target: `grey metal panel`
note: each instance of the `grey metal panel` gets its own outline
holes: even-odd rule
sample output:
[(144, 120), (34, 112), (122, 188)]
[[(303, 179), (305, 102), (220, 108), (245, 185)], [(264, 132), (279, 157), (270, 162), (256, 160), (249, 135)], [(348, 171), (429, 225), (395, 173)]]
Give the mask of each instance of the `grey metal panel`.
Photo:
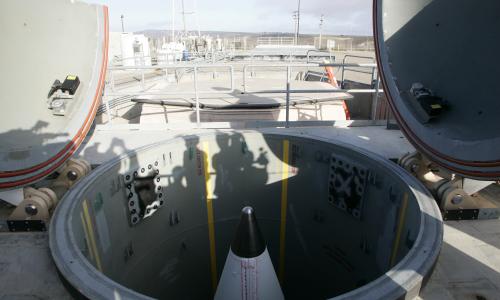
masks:
[[(374, 4), (374, 15), (377, 57), (390, 104), (403, 130), (409, 139), (421, 151), (438, 163), (452, 170), (472, 177), (495, 178), (500, 177), (500, 158), (498, 149), (500, 144), (498, 116), (500, 112), (500, 107), (497, 102), (500, 91), (500, 87), (497, 83), (500, 73), (500, 69), (497, 64), (500, 29), (499, 20), (500, 2), (493, 0), (477, 3), (469, 1), (435, 0), (406, 1), (390, 0), (376, 0)], [(414, 98), (410, 96), (410, 89), (413, 83), (421, 83), (447, 102), (448, 108), (435, 118), (426, 123), (419, 119)], [(473, 75), (466, 78), (464, 70)]]
[[(53, 170), (55, 165), (60, 165), (79, 145), (91, 126), (104, 84), (104, 78), (107, 61), (107, 8), (74, 1), (62, 0), (38, 1), (22, 0), (20, 1), (2, 1), (0, 7), (0, 32), (2, 36), (2, 46), (0, 50), (0, 63), (3, 67), (0, 77), (1, 101), (2, 105), (0, 123), (0, 179), (0, 187), (10, 187), (32, 182)], [(63, 82), (67, 75), (77, 75), (80, 79), (80, 85), (68, 108), (65, 116), (55, 116), (47, 106), (47, 97), (50, 87), (56, 78)]]

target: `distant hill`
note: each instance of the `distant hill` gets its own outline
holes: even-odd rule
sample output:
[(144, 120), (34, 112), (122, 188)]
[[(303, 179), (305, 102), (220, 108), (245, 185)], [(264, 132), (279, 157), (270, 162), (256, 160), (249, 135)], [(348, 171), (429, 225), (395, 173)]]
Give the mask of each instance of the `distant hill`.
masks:
[[(234, 46), (238, 49), (253, 49), (259, 44), (258, 39), (264, 37), (284, 37), (293, 38), (295, 34), (288, 32), (238, 32), (216, 31), (201, 31), (201, 35), (208, 35), (214, 37), (218, 37), (224, 40), (225, 45), (229, 49)], [(334, 40), (338, 50), (343, 49), (358, 49), (365, 50), (373, 48), (373, 37), (369, 36), (323, 35), (322, 44), (322, 48), (326, 48), (328, 40)], [(155, 40), (161, 43), (161, 39), (164, 37), (170, 38), (172, 32), (168, 30), (143, 30), (135, 33), (139, 34), (143, 34), (151, 40)], [(319, 39), (318, 40), (319, 34), (301, 34), (299, 44), (304, 45), (310, 45), (318, 47)], [(190, 34), (198, 34), (194, 31), (189, 31)], [(176, 34), (181, 32), (176, 30)]]
[[(222, 38), (225, 38), (237, 36), (258, 37), (280, 36), (283, 37), (293, 37), (295, 33), (285, 32), (238, 32), (216, 31), (201, 31), (201, 35), (205, 35), (218, 36)], [(164, 36), (171, 36), (171, 30), (157, 30), (153, 29), (151, 30), (147, 30), (135, 32), (139, 34), (143, 34), (147, 37), (152, 38), (160, 38)], [(322, 35), (326, 38), (331, 37), (340, 37), (338, 36), (346, 37), (350, 37), (355, 39), (360, 39), (364, 40), (367, 38), (371, 38), (371, 36), (361, 36), (327, 35)], [(301, 37), (306, 38), (311, 38), (318, 37), (319, 33), (317, 34), (300, 34)], [(195, 33), (195, 31), (188, 31), (192, 33)], [(181, 31), (176, 31), (177, 34)]]

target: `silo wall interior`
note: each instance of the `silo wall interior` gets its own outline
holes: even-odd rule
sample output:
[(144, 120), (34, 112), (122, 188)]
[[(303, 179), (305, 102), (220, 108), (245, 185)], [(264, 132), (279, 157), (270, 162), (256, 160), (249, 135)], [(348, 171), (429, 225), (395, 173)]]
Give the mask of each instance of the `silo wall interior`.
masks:
[[(251, 205), (255, 210), (274, 266), (286, 298), (301, 299), (330, 298), (359, 288), (381, 277), (405, 257), (422, 238), (423, 213), (418, 201), (433, 200), (413, 181), (406, 180), (401, 170), (390, 162), (340, 143), (298, 136), (235, 131), (183, 137), (160, 143), (132, 152), (100, 167), (88, 178), (81, 182), (58, 209), (65, 211), (66, 240), (74, 257), (81, 259), (89, 270), (107, 278), (118, 294), (121, 289), (129, 289), (141, 294), (156, 298), (187, 299), (208, 299), (212, 297), (226, 258), (242, 207)], [(142, 208), (142, 215), (132, 210), (141, 208), (130, 202), (149, 200), (148, 205)], [(440, 224), (440, 217), (438, 213), (430, 218)]]

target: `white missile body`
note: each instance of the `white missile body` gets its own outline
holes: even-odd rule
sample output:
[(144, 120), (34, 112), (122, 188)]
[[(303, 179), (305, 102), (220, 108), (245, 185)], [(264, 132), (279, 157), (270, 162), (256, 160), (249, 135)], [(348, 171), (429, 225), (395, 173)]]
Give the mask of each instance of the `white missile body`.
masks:
[(233, 299), (250, 300), (263, 300), (268, 299), (276, 300), (285, 299), (266, 246), (257, 224), (253, 209), (249, 207), (245, 207), (242, 212), (242, 217), (236, 234), (230, 248), (214, 299), (219, 300)]
[(284, 299), (279, 282), (275, 273), (267, 248), (262, 254), (254, 258), (244, 258), (237, 256), (230, 250), (228, 255), (215, 297), (216, 300), (229, 299), (255, 300), (260, 299)]

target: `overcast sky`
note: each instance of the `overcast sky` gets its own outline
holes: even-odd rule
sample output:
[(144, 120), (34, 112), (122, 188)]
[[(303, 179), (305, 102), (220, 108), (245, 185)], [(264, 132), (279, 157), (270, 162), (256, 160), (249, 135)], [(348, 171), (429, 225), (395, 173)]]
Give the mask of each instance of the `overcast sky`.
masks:
[[(197, 0), (197, 10), (200, 30), (255, 32), (294, 32), (294, 26), (292, 15), (297, 8), (297, 0)], [(323, 28), (324, 34), (370, 35), (372, 31), (371, 10), (372, 0), (302, 0), (301, 7), (301, 33), (319, 33), (319, 18), (323, 14), (325, 19)], [(138, 31), (148, 29), (166, 29), (170, 30), (172, 22), (171, 12), (172, 0), (85, 0), (92, 3), (103, 3), (109, 7), (110, 15), (110, 31), (121, 31), (120, 15), (125, 15), (125, 31)], [(176, 9), (175, 22), (176, 29), (182, 29), (181, 0), (175, 0)], [(196, 30), (196, 18), (192, 15), (186, 15), (187, 29)], [(186, 12), (194, 11), (196, 0), (184, 0)]]

